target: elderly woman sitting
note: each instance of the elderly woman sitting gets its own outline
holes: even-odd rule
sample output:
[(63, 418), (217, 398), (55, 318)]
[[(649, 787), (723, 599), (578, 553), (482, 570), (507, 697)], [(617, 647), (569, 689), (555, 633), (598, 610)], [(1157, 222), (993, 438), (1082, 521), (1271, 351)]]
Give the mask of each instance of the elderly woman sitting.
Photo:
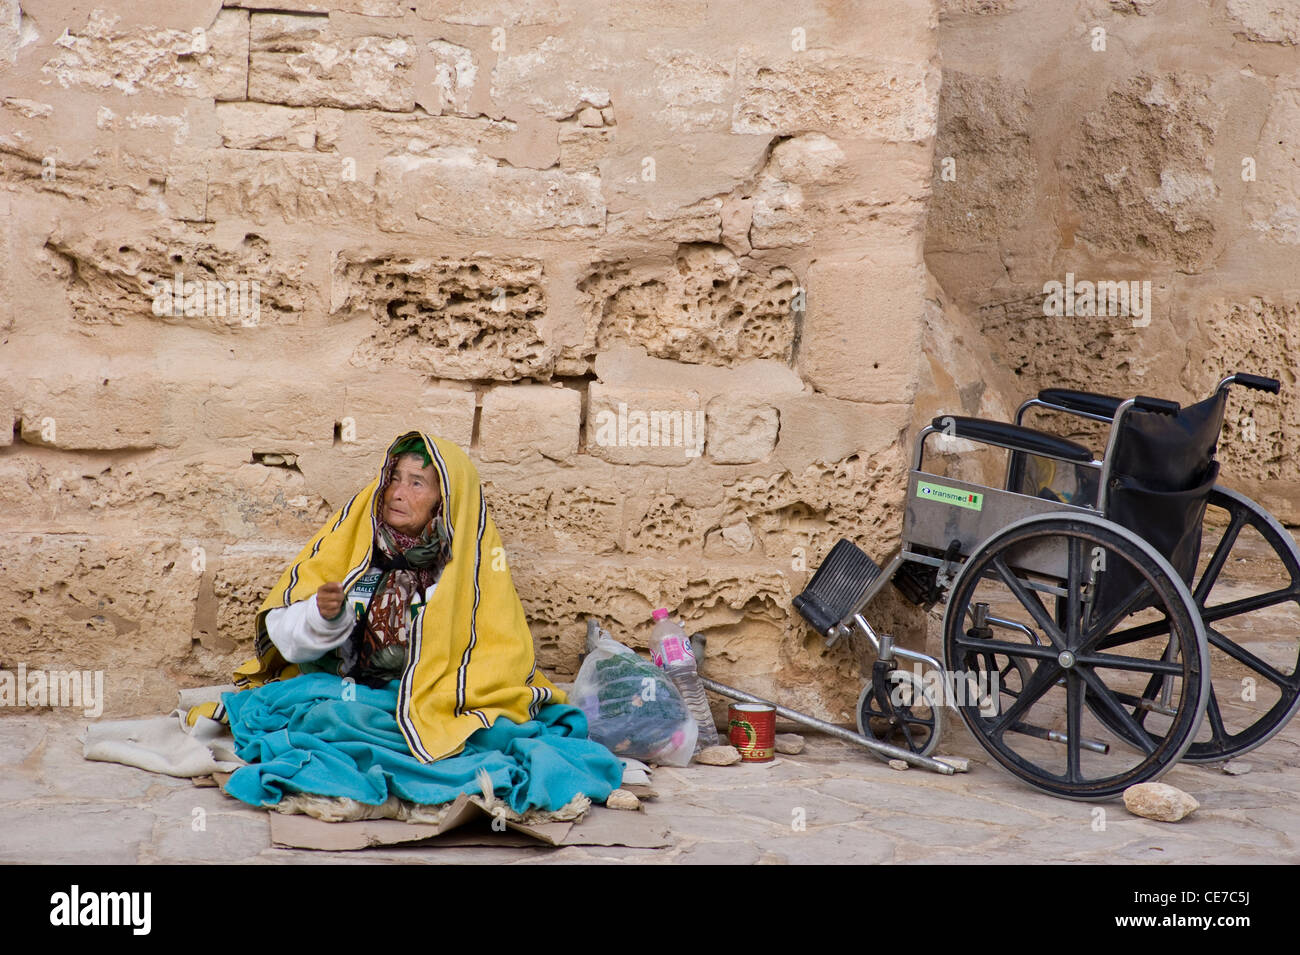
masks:
[(249, 689), (222, 697), (240, 757), (250, 764), (234, 772), (225, 791), (255, 805), (274, 805), (288, 792), (348, 797), (373, 806), (394, 796), (417, 804), (446, 803), (462, 792), (478, 792), (483, 772), (513, 809), (558, 809), (580, 794), (602, 802), (622, 778), (622, 765), (606, 748), (586, 738), (586, 719), (537, 669), (532, 641), (474, 465), (454, 442), (411, 431), (392, 443), (378, 477), (333, 515), (286, 570), (257, 613), (256, 658), (236, 671), (236, 683)]
[(373, 554), (369, 570), (357, 579), (346, 596), (341, 581), (324, 582), (311, 597), (266, 611), (265, 631), (286, 662), (315, 662), (334, 649), (341, 651), (338, 673), (372, 686), (379, 686), (401, 676), (406, 664), (413, 610), (423, 607), (427, 593), (435, 586), (450, 554), (441, 518), (442, 496), (436, 471), (421, 439), (408, 437), (399, 441), (390, 455), (378, 501), (379, 518), (375, 529)]

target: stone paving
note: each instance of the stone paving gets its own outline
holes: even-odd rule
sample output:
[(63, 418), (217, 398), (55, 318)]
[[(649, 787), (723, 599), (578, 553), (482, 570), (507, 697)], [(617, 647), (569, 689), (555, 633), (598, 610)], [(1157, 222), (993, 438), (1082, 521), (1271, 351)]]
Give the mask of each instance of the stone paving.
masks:
[[(247, 807), (217, 790), (119, 765), (85, 761), (80, 740), (85, 723), (61, 714), (0, 716), (0, 863), (484, 863), (499, 864), (590, 863), (775, 864), (824, 863), (1300, 863), (1300, 724), (1294, 724), (1244, 759), (1253, 767), (1247, 775), (1229, 776), (1216, 766), (1177, 765), (1161, 779), (1195, 795), (1202, 808), (1180, 823), (1166, 824), (1134, 817), (1117, 801), (1101, 804), (1064, 801), (1031, 790), (991, 763), (962, 726), (951, 728), (943, 752), (971, 758), (971, 772), (947, 777), (916, 769), (894, 771), (860, 748), (823, 735), (808, 734), (804, 752), (765, 764), (657, 769), (653, 778), (659, 797), (645, 803), (644, 812), (668, 825), (673, 844), (660, 850), (608, 847), (405, 847), (344, 853), (272, 848), (267, 813)], [(202, 814), (201, 832), (192, 822)]]

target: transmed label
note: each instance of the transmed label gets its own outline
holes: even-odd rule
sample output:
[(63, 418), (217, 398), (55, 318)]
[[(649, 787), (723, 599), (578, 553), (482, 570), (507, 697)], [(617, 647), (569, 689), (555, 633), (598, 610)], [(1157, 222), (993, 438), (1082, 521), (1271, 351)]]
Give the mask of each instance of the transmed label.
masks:
[(982, 494), (969, 492), (963, 490), (925, 482), (918, 482), (916, 492), (917, 498), (923, 498), (970, 509), (978, 511), (982, 509)]

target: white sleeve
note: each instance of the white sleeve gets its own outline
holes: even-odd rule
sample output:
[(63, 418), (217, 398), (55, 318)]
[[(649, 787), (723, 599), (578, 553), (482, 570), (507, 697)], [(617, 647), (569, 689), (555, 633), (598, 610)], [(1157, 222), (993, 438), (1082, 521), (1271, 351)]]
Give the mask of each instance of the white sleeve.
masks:
[(295, 602), (287, 607), (277, 608), (268, 612), (265, 622), (267, 633), (286, 661), (292, 663), (315, 660), (346, 642), (355, 624), (356, 618), (353, 608), (345, 601), (343, 611), (337, 620), (330, 621), (323, 618), (317, 607), (315, 595), (307, 599)]

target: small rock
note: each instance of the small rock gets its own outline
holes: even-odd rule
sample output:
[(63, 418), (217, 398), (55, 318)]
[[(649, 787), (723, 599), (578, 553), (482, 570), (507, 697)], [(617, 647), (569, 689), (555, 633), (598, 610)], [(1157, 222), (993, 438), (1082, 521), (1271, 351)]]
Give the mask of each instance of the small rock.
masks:
[(789, 755), (795, 755), (800, 753), (804, 747), (805, 741), (803, 737), (797, 734), (778, 734), (775, 738), (775, 748), (778, 753)]
[(1170, 785), (1152, 782), (1135, 785), (1125, 790), (1123, 797), (1126, 808), (1136, 815), (1164, 822), (1177, 822), (1198, 808), (1200, 803), (1188, 794)]
[(736, 747), (729, 745), (719, 745), (703, 748), (695, 757), (695, 761), (700, 764), (707, 765), (725, 766), (734, 764), (741, 760), (741, 754)]
[(1235, 776), (1247, 774), (1253, 769), (1252, 764), (1238, 759), (1233, 759), (1228, 761), (1223, 765), (1222, 769), (1224, 773)]
[(909, 765), (905, 760), (899, 759), (891, 759), (887, 762), (890, 768), (899, 771), (905, 771), (909, 769)]
[(969, 759), (963, 757), (941, 756), (935, 757), (936, 761), (943, 763), (952, 767), (955, 773), (965, 773), (969, 771)]
[(587, 107), (580, 111), (577, 118), (579, 125), (586, 127), (598, 127), (604, 125), (604, 119), (601, 111), (591, 107)]
[(611, 792), (605, 803), (608, 809), (635, 811), (641, 809), (641, 803), (637, 796), (627, 790), (619, 788)]

